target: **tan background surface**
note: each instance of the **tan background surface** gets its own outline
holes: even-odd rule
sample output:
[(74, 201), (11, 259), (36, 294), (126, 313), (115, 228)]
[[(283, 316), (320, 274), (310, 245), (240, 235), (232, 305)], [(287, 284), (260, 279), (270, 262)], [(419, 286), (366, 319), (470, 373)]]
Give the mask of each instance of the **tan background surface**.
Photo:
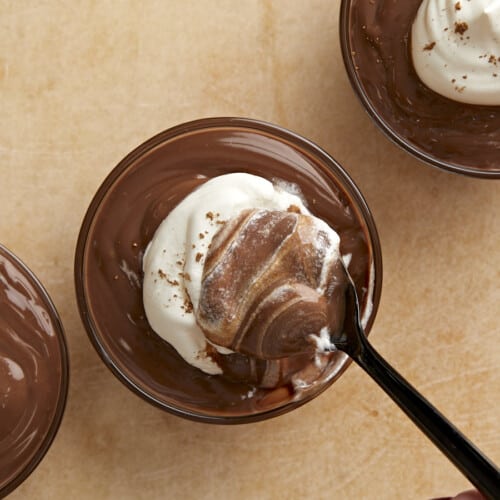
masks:
[(20, 256), (44, 282), (63, 319), (70, 349), (72, 374), (67, 410), (57, 438), (41, 465), (13, 495), (12, 499), (190, 498), (223, 499), (317, 498), (420, 499), (455, 493), (468, 487), (468, 483), (359, 368), (353, 366), (329, 391), (295, 412), (263, 423), (236, 427), (219, 427), (189, 422), (157, 410), (133, 395), (105, 368), (88, 341), (77, 312), (72, 271), (76, 236), (85, 211), (101, 180), (124, 155), (147, 138), (168, 127), (194, 118), (221, 115), (247, 116), (278, 123), (317, 142), (341, 162), (359, 185), (372, 209), (381, 237), (385, 268), (383, 298), (371, 339), (377, 348), (495, 461), (500, 462), (499, 404), (500, 318), (500, 183), (461, 177), (425, 166), (396, 148), (377, 130), (358, 103), (345, 75), (338, 42), (338, 0), (204, 0), (126, 1), (0, 0), (0, 241)]

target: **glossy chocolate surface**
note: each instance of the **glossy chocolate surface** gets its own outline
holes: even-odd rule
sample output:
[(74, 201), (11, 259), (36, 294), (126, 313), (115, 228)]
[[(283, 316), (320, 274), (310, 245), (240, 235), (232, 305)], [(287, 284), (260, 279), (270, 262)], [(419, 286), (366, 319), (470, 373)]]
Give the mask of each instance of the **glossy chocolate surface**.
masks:
[(341, 34), (345, 59), (352, 83), (371, 114), (392, 139), (421, 158), (436, 165), (469, 174), (490, 177), (500, 174), (500, 106), (482, 106), (459, 103), (438, 95), (421, 82), (414, 70), (411, 58), (411, 25), (422, 0), (395, 1), (391, 0), (343, 0), (342, 9)]
[[(233, 382), (223, 376), (210, 376), (187, 364), (172, 347), (152, 331), (145, 317), (142, 300), (142, 255), (160, 222), (186, 195), (209, 178), (231, 172), (248, 172), (273, 180), (278, 179), (299, 184), (312, 212), (325, 220), (341, 235), (341, 253), (352, 254), (351, 270), (363, 302), (366, 300), (370, 268), (373, 264), (373, 239), (378, 244), (373, 226), (370, 235), (363, 221), (360, 206), (351, 200), (358, 194), (353, 190), (343, 191), (335, 179), (335, 175), (326, 163), (314, 158), (308, 148), (302, 150), (285, 139), (271, 137), (267, 131), (244, 127), (247, 122), (235, 120), (235, 126), (217, 126), (218, 120), (200, 121), (213, 127), (203, 130), (199, 123), (163, 133), (131, 153), (106, 179), (92, 202), (81, 230), (75, 265), (77, 292), (82, 315), (94, 345), (108, 366), (130, 387), (150, 401), (163, 408), (188, 417), (214, 417), (255, 415), (278, 408), (281, 414), (293, 400), (295, 394), (289, 384), (271, 390), (254, 388), (252, 384)], [(336, 373), (345, 367), (346, 359), (342, 353), (335, 353), (328, 369)], [(304, 402), (317, 394), (329, 384), (316, 384), (303, 398)], [(374, 313), (378, 304), (381, 276), (377, 276), (377, 284), (374, 296)], [(381, 272), (381, 263), (377, 252), (376, 271)]]
[(53, 439), (61, 420), (66, 397), (68, 380), (68, 367), (65, 343), (60, 322), (53, 306), (39, 283), (20, 261), (0, 244), (0, 496), (6, 494), (19, 484), (34, 468), (44, 455)]

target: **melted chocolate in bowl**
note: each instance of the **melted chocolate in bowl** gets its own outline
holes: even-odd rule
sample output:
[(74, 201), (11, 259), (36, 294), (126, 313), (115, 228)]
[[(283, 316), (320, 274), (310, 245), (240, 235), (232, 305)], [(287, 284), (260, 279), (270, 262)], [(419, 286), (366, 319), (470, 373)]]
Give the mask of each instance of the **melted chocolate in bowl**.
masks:
[(7, 249), (0, 245), (0, 497), (7, 494), (20, 484), (32, 471), (43, 457), (55, 436), (63, 414), (68, 386), (68, 366), (67, 353), (63, 330), (56, 311), (44, 289), (30, 271)]
[(461, 173), (483, 177), (500, 178), (500, 106), (468, 105), (450, 100), (434, 92), (421, 82), (413, 67), (411, 56), (411, 27), (421, 0), (396, 1), (392, 0), (343, 0), (341, 8), (341, 42), (344, 59), (351, 83), (371, 116), (386, 134), (399, 145), (422, 160), (439, 167)]
[(105, 362), (123, 382), (148, 401), (181, 416), (209, 422), (234, 423), (258, 420), (285, 412), (309, 400), (327, 387), (346, 366), (346, 356), (340, 353), (333, 354), (328, 366), (329, 378), (316, 384), (299, 396), (289, 384), (273, 389), (257, 389), (249, 383), (233, 382), (222, 376), (208, 375), (186, 363), (171, 346), (152, 331), (145, 317), (142, 299), (142, 255), (160, 223), (171, 210), (195, 188), (210, 178), (232, 172), (247, 172), (272, 180), (278, 179), (298, 184), (312, 212), (325, 220), (340, 234), (342, 254), (352, 254), (351, 270), (363, 304), (367, 300), (370, 278), (374, 269), (373, 308), (368, 327), (372, 324), (379, 300), (381, 283), (381, 256), (375, 227), (362, 197), (345, 173), (328, 155), (312, 144), (278, 127), (246, 119), (206, 119), (175, 127), (151, 139), (126, 157), (110, 174), (94, 197), (83, 223), (77, 247), (75, 266), (76, 287), (81, 315), (93, 344)]

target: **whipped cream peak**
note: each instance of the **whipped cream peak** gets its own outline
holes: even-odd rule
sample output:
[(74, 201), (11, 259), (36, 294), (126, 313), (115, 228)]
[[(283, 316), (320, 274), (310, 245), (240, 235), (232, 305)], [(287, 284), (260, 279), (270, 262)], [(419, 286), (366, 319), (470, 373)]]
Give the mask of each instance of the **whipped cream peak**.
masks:
[(452, 100), (463, 103), (481, 105), (500, 105), (500, 0), (423, 0), (412, 26), (411, 43), (412, 58), (415, 71), (424, 84), (434, 91)]

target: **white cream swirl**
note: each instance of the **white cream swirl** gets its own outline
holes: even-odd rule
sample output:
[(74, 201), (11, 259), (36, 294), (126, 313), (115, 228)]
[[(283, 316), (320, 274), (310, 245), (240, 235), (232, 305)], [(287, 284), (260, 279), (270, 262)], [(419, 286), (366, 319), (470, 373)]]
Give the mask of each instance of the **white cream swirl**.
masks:
[(482, 105), (500, 105), (500, 0), (423, 0), (413, 24), (411, 36), (411, 50), (414, 68), (423, 83), (436, 92), (452, 100), (464, 103)]

